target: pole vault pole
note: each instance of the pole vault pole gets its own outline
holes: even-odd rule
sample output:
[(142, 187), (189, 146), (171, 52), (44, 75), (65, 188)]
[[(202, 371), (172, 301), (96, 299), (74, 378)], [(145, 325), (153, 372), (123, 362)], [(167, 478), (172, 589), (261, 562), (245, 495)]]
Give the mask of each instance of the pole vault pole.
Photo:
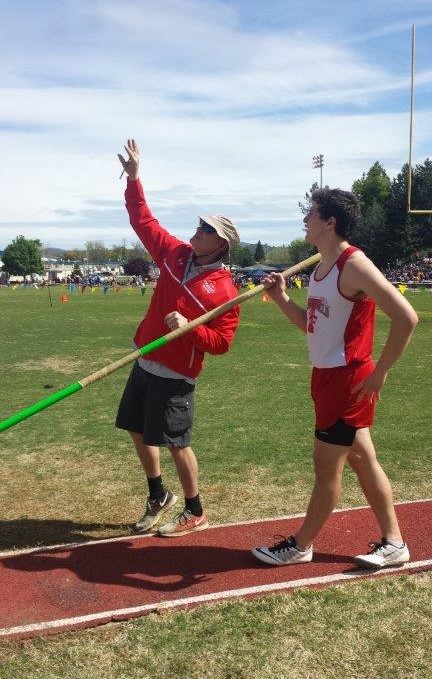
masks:
[[(87, 387), (146, 354), (165, 345), (190, 331), (255, 296), (264, 290), (264, 285), (260, 284), (223, 304), (165, 335), (156, 339), (113, 363), (62, 389), (5, 419), (0, 422), (0, 432), (13, 426), (78, 391)], [(319, 262), (322, 255), (316, 254), (282, 272), (283, 277), (287, 278)]]

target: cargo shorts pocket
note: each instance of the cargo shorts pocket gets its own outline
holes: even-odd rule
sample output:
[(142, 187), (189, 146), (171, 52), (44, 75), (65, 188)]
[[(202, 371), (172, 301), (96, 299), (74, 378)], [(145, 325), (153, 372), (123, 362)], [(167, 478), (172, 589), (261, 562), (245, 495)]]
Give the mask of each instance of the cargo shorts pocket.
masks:
[(167, 404), (166, 413), (166, 428), (168, 433), (175, 434), (189, 430), (192, 426), (193, 418), (193, 395), (189, 395), (185, 396), (175, 396), (171, 397)]

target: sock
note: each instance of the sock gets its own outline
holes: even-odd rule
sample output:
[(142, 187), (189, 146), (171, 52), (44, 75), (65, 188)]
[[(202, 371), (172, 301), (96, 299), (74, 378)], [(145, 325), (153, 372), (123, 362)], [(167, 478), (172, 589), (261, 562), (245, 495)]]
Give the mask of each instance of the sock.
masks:
[(386, 543), (396, 547), (396, 548), (401, 549), (405, 546), (405, 543), (403, 542), (399, 542), (392, 540), (390, 540), (386, 539), (385, 541)]
[(157, 476), (159, 477), (151, 478), (147, 477), (147, 479), (149, 490), (150, 499), (154, 500), (155, 499), (162, 499), (166, 492), (163, 485), (161, 475)]
[(192, 498), (185, 498), (185, 505), (188, 510), (195, 516), (200, 517), (203, 513), (203, 509), (201, 503), (199, 494)]

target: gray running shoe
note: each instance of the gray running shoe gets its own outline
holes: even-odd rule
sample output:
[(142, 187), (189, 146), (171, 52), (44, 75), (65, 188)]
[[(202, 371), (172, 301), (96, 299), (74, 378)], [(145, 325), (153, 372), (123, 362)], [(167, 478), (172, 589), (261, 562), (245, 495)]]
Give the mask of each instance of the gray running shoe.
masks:
[(308, 549), (303, 551), (299, 550), (293, 536), (287, 538), (280, 536), (275, 536), (275, 538), (279, 537), (283, 537), (281, 541), (276, 543), (271, 547), (260, 547), (252, 549), (252, 554), (261, 561), (267, 564), (275, 566), (280, 566), (308, 562), (312, 561), (313, 551), (312, 544)]
[(139, 533), (144, 533), (149, 531), (159, 520), (164, 514), (176, 504), (178, 497), (168, 490), (167, 490), (164, 497), (161, 499), (152, 499), (148, 496), (146, 503), (145, 513), (133, 527), (134, 532)]
[(382, 538), (381, 542), (372, 542), (368, 544), (372, 548), (370, 552), (366, 554), (356, 556), (354, 560), (358, 564), (367, 568), (378, 569), (390, 566), (398, 566), (408, 562), (410, 559), (410, 554), (407, 546), (403, 543), (402, 547), (398, 547)]

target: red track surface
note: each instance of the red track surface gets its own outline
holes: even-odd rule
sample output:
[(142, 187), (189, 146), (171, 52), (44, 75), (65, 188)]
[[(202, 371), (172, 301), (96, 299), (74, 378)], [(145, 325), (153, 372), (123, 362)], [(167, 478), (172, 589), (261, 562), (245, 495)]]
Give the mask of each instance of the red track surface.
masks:
[[(144, 536), (42, 549), (0, 556), (0, 639), (14, 639), (92, 626), (115, 620), (126, 619), (169, 608), (195, 606), (202, 603), (236, 597), (249, 597), (277, 591), (288, 591), (298, 587), (317, 587), (367, 577), (377, 577), (376, 573), (358, 569), (351, 558), (356, 554), (367, 551), (367, 542), (378, 537), (375, 521), (370, 510), (362, 508), (334, 513), (316, 542), (313, 563), (274, 568), (260, 563), (249, 553), (253, 546), (272, 543), (272, 535), (292, 533), (301, 521), (300, 517), (270, 520), (215, 527), (205, 531), (174, 539)], [(432, 500), (397, 505), (397, 514), (410, 549), (412, 562), (402, 568), (382, 570), (379, 575), (432, 569)]]

